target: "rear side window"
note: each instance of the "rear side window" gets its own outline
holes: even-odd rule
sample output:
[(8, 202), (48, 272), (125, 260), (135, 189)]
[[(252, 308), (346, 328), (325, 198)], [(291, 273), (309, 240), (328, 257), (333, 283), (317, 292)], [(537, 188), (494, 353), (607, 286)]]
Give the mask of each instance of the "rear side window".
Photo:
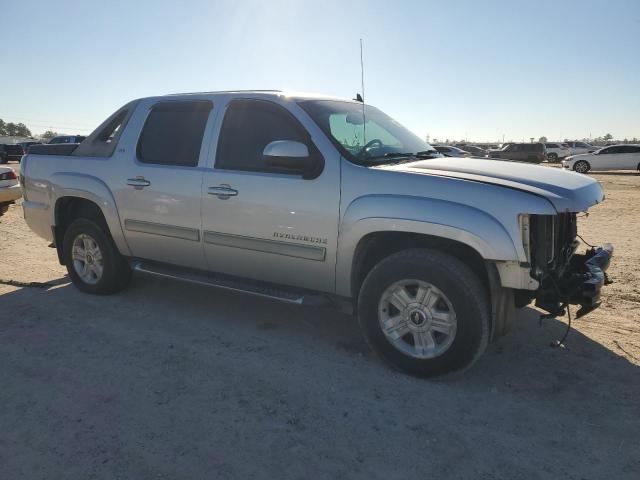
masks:
[(636, 153), (640, 152), (640, 147), (630, 145), (621, 147), (621, 152), (619, 153)]
[(311, 153), (314, 148), (306, 131), (293, 115), (284, 108), (271, 102), (260, 100), (232, 100), (227, 108), (220, 134), (215, 166), (220, 169), (280, 173), (292, 173), (285, 171), (277, 170), (266, 165), (263, 159), (264, 148), (271, 142), (281, 140), (290, 140), (307, 144)]
[(137, 149), (137, 155), (140, 162), (144, 163), (193, 167), (197, 166), (205, 128), (209, 114), (214, 105), (208, 101), (169, 101), (156, 104), (152, 109), (146, 121), (139, 139)]
[(546, 148), (558, 148), (558, 145), (553, 143), (549, 143), (545, 144), (546, 146)]

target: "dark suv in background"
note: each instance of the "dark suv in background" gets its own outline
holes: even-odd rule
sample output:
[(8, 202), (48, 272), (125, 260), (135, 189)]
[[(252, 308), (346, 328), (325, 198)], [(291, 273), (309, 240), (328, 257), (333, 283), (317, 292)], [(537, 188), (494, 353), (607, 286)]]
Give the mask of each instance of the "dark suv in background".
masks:
[(544, 161), (546, 157), (546, 149), (543, 143), (535, 142), (537, 143), (512, 143), (508, 144), (500, 150), (494, 150), (489, 153), (490, 158), (510, 160), (532, 163), (540, 163)]
[(10, 161), (14, 161), (19, 162), (24, 154), (24, 150), (22, 146), (18, 144), (0, 144), (0, 164), (5, 164)]

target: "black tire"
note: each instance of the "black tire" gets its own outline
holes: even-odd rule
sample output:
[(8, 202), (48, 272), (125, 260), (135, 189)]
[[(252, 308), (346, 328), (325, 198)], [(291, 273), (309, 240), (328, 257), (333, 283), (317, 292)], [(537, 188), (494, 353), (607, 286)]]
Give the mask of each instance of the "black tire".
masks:
[(553, 163), (557, 163), (558, 161), (558, 155), (555, 153), (549, 153), (547, 156), (547, 158), (548, 162)]
[(579, 173), (581, 173), (585, 174), (589, 172), (591, 167), (590, 166), (590, 165), (587, 161), (583, 160), (578, 160), (573, 166), (573, 170)]
[[(471, 269), (459, 260), (445, 253), (427, 249), (411, 249), (394, 254), (381, 261), (369, 272), (364, 281), (358, 297), (357, 312), (360, 325), (370, 346), (385, 360), (395, 367), (415, 376), (426, 377), (436, 376), (469, 368), (482, 354), (488, 345), (490, 325), (490, 312), (489, 301), (480, 281)], [(446, 295), (454, 310), (457, 323), (457, 329), (451, 345), (441, 354), (432, 358), (417, 358), (407, 354), (394, 346), (384, 333), (379, 320), (379, 304), (386, 289), (404, 279), (418, 280), (429, 283)]]
[[(94, 294), (112, 294), (125, 288), (129, 283), (131, 276), (131, 269), (129, 265), (119, 252), (108, 231), (108, 227), (102, 222), (85, 218), (78, 218), (69, 225), (64, 234), (63, 245), (63, 258), (69, 274), (75, 286), (83, 292)], [(72, 256), (72, 249), (74, 241), (81, 234), (87, 235), (97, 243), (102, 256), (102, 274), (98, 281), (92, 284), (85, 282), (76, 270)]]

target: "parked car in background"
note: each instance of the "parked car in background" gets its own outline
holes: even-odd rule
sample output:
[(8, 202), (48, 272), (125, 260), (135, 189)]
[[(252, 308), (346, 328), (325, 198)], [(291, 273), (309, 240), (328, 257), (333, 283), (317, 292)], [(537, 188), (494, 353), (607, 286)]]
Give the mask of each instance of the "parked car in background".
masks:
[(5, 164), (10, 161), (14, 161), (19, 162), (24, 154), (24, 148), (19, 144), (2, 144), (0, 147), (0, 163)]
[(9, 206), (22, 196), (21, 188), (20, 187), (18, 177), (13, 169), (9, 167), (0, 167), (0, 217), (8, 210)]
[(43, 142), (35, 141), (28, 141), (24, 142), (20, 142), (19, 145), (23, 146), (24, 154), (28, 153), (28, 150), (31, 145), (35, 145), (40, 144)]
[(57, 136), (50, 139), (47, 143), (50, 144), (60, 144), (71, 143), (69, 144), (81, 143), (87, 136), (75, 135), (63, 135), (61, 136)]
[(461, 144), (457, 144), (456, 147), (461, 149), (472, 154), (472, 156), (477, 157), (486, 157), (488, 154), (488, 150), (487, 150), (475, 145)]
[(586, 153), (590, 153), (596, 151), (601, 147), (594, 146), (588, 143), (576, 141), (572, 142), (567, 142), (571, 150), (571, 155), (574, 155)]
[(123, 290), (131, 278), (132, 270), (300, 304), (323, 304), (328, 298), (355, 313), (370, 344), (391, 364), (414, 375), (429, 376), (466, 368), (480, 356), (490, 342), (507, 332), (517, 309), (536, 299), (536, 306), (556, 315), (569, 303), (582, 305), (580, 315), (597, 308), (612, 248), (607, 246), (588, 255), (576, 253), (577, 215), (603, 200), (603, 189), (595, 179), (552, 168), (467, 158), (449, 159), (376, 108), (359, 102), (318, 96), (298, 96), (276, 92), (221, 92), (144, 98), (125, 105), (99, 126), (82, 144), (33, 146), (21, 163), (25, 221), (34, 232), (53, 243), (74, 284), (86, 293), (105, 294)]
[(456, 147), (452, 146), (433, 146), (437, 151), (448, 157), (470, 157), (471, 153)]
[(546, 159), (546, 151), (544, 143), (536, 143), (510, 143), (508, 144), (500, 150), (496, 150), (490, 151), (489, 156), (492, 158), (519, 161), (533, 163), (540, 163)]
[(571, 154), (571, 150), (568, 144), (562, 143), (557, 143), (545, 143), (546, 153), (547, 160), (552, 163), (555, 163)]
[(611, 170), (636, 170), (640, 172), (640, 145), (632, 144), (623, 144), (603, 148), (594, 152), (570, 156), (565, 159), (562, 163), (563, 168), (570, 169), (580, 173), (586, 173), (590, 171)]

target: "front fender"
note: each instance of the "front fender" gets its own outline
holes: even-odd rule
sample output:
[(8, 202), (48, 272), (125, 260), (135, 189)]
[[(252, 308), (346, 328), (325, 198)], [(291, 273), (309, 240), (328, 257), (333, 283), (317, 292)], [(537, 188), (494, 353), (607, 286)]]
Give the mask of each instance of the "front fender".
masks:
[[(93, 202), (101, 209), (113, 239), (118, 249), (123, 255), (127, 256), (131, 255), (130, 251), (125, 239), (115, 201), (112, 192), (102, 180), (87, 174), (68, 172), (60, 172), (52, 175), (51, 180), (51, 194), (52, 200), (51, 205), (54, 207), (58, 199), (65, 197), (76, 197), (85, 199)], [(56, 220), (54, 217), (51, 225), (56, 225)]]
[(341, 222), (338, 248), (336, 272), (336, 290), (339, 295), (351, 296), (351, 278), (352, 260), (359, 242), (367, 234), (386, 231), (403, 232), (428, 235), (457, 241), (467, 245), (475, 250), (486, 260), (518, 260), (518, 251), (510, 235), (501, 222), (486, 212), (473, 207), (446, 200), (409, 196), (387, 195), (368, 195), (354, 200), (347, 208)]

